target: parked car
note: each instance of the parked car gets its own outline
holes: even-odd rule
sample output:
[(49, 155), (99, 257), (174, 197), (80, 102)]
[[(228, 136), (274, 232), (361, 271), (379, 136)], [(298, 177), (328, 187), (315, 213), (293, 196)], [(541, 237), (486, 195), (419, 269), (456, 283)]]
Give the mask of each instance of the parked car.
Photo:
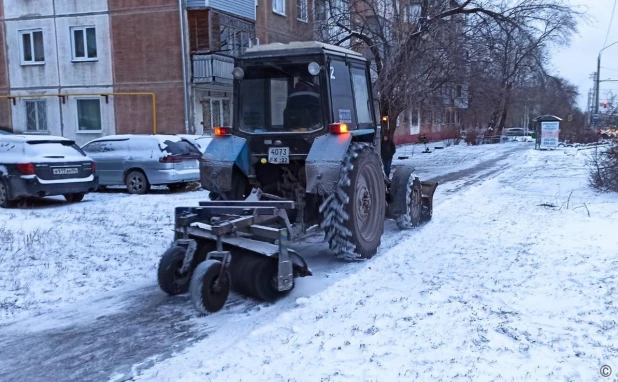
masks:
[(89, 142), (81, 148), (96, 161), (99, 177), (99, 183), (102, 187), (120, 185), (125, 185), (131, 194), (143, 194), (149, 192), (152, 185), (166, 185), (171, 191), (180, 191), (186, 189), (189, 183), (199, 181), (200, 170), (198, 160), (203, 153), (190, 140), (174, 135), (134, 135), (129, 134), (102, 137)]
[(4, 208), (13, 206), (17, 200), (28, 197), (40, 197), (62, 195), (69, 202), (80, 202), (87, 193), (95, 191), (98, 186), (98, 179), (95, 162), (82, 151), (73, 141), (62, 137), (52, 136), (0, 135), (0, 207)]

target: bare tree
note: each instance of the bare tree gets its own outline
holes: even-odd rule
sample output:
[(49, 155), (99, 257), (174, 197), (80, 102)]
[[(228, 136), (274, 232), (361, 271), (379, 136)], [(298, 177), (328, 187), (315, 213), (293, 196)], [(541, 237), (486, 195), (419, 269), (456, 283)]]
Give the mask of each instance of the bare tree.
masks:
[(513, 97), (513, 90), (533, 72), (545, 72), (546, 54), (551, 44), (565, 44), (576, 29), (576, 21), (580, 13), (560, 0), (467, 0), (453, 1), (419, 0), (321, 0), (317, 3), (319, 16), (316, 23), (319, 38), (331, 43), (346, 45), (366, 53), (373, 61), (373, 71), (381, 114), (388, 117), (388, 123), (382, 131), (392, 138), (396, 128), (399, 115), (412, 105), (440, 101), (440, 91), (446, 87), (464, 83), (474, 77), (495, 79), (499, 86), (490, 105), (489, 126), (503, 126)]

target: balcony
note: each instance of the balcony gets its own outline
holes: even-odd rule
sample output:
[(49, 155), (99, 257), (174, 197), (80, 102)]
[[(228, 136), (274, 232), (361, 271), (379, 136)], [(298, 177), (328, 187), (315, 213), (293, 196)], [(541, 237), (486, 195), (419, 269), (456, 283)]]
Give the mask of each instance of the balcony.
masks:
[(232, 73), (234, 66), (234, 58), (218, 54), (196, 54), (192, 56), (192, 79), (193, 83), (231, 84), (233, 83), (233, 78)]

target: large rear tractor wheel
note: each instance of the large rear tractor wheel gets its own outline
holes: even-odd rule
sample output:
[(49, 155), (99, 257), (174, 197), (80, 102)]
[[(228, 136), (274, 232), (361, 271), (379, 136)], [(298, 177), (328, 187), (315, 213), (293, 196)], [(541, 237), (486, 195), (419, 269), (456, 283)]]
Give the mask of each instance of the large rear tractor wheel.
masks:
[(229, 295), (231, 284), (231, 279), (230, 275), (227, 271), (221, 272), (222, 262), (215, 260), (206, 260), (197, 266), (191, 278), (190, 287), (190, 295), (195, 308), (201, 313), (205, 314), (217, 312), (222, 309)]
[(339, 181), (333, 193), (329, 195), (320, 208), (323, 215), (322, 227), (325, 231), (325, 237), (329, 244), (330, 248), (337, 256), (346, 260), (355, 260), (368, 259), (374, 256), (380, 244), (384, 229), (385, 209), (385, 192), (384, 175), (380, 158), (371, 146), (361, 143), (352, 143), (342, 164)]

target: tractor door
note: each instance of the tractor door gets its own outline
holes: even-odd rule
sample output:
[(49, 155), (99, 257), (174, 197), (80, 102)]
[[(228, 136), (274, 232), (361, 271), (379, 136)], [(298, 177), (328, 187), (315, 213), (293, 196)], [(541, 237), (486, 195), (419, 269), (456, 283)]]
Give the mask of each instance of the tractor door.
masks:
[(330, 58), (329, 69), (329, 80), (331, 100), (331, 123), (344, 123), (348, 124), (349, 130), (375, 130), (376, 125), (374, 112), (372, 102), (370, 80), (368, 73), (367, 65), (364, 61), (352, 60), (344, 61), (344, 59), (335, 56)]

